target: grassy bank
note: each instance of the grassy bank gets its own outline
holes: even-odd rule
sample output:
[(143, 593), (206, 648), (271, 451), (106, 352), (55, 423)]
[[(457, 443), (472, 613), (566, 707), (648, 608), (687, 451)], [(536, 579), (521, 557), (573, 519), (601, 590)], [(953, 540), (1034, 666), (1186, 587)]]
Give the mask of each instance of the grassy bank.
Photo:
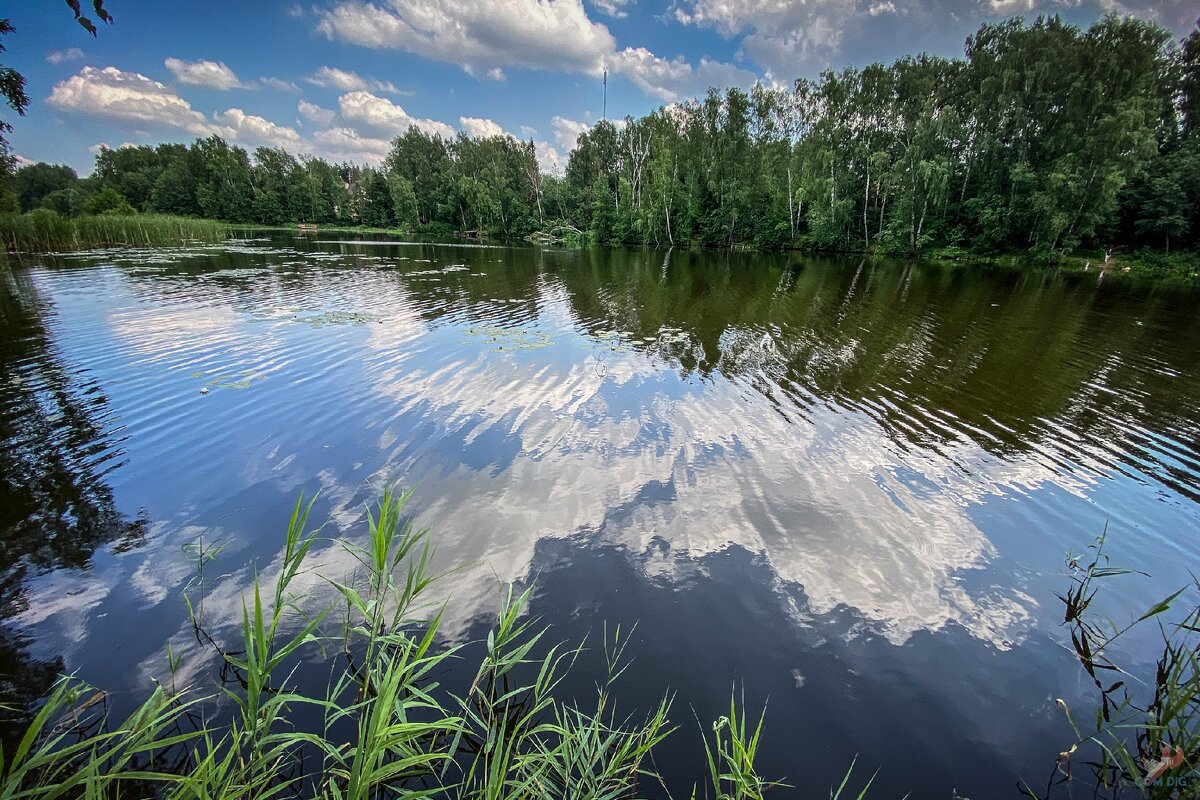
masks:
[[(434, 598), (428, 541), (402, 515), (407, 496), (388, 492), (369, 516), (365, 544), (321, 540), (307, 529), (308, 509), (298, 502), (288, 529), (274, 585), (253, 584), (244, 599), (240, 634), (226, 637), (218, 632), (228, 620), (209, 620), (205, 614), (205, 572), (217, 572), (217, 549), (198, 545), (190, 550), (198, 575), (185, 592), (197, 639), (221, 666), (223, 688), (213, 695), (166, 680), (126, 719), (109, 719), (104, 694), (66, 677), (32, 714), (20, 744), (3, 749), (0, 796), (29, 798), (74, 797), (262, 798), (284, 796), (339, 798), (425, 797), (619, 800), (637, 796), (641, 783), (658, 781), (650, 754), (672, 731), (670, 697), (641, 717), (621, 715), (615, 707), (614, 685), (625, 666), (625, 637), (605, 635), (602, 649), (609, 674), (585, 703), (565, 702), (555, 694), (583, 649), (556, 644), (524, 614), (530, 594), (508, 591), (486, 641), (469, 648), (439, 645), (440, 608)], [(704, 745), (696, 752), (697, 785), (682, 788), (696, 796), (736, 800), (757, 800), (774, 784), (759, 775), (754, 764), (763, 728), (762, 716), (748, 718), (741, 704), (732, 701), (727, 714), (704, 730)], [(337, 606), (302, 611), (292, 586), (313, 547), (341, 547), (358, 565), (353, 583), (328, 582), (341, 598)], [(478, 654), (469, 686), (458, 692), (439, 685), (452, 659), (461, 664), (469, 652)], [(864, 797), (863, 780), (848, 772), (816, 790), (832, 797)], [(328, 671), (327, 689), (316, 697), (297, 690), (296, 669)], [(178, 675), (183, 665), (168, 648), (169, 674)]]
[(229, 235), (230, 227), (226, 224), (209, 220), (148, 214), (67, 217), (43, 209), (24, 214), (0, 216), (0, 246), (9, 253), (31, 253), (75, 250), (113, 246), (161, 246), (200, 242), (208, 243), (224, 241)]

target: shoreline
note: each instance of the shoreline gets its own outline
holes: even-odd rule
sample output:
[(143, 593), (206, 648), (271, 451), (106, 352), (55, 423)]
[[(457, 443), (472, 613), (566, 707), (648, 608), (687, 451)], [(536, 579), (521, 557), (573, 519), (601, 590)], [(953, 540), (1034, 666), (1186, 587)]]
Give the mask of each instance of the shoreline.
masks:
[(318, 235), (322, 233), (372, 235), (409, 238), (441, 244), (493, 243), (506, 246), (574, 249), (597, 248), (616, 248), (718, 252), (723, 251), (753, 254), (798, 254), (833, 257), (862, 257), (954, 267), (977, 267), (1025, 272), (1046, 270), (1081, 276), (1095, 275), (1101, 280), (1131, 280), (1168, 285), (1200, 288), (1200, 254), (1185, 252), (1171, 254), (1141, 251), (1114, 255), (1106, 265), (1103, 251), (1059, 255), (1054, 261), (1041, 261), (1028, 254), (980, 254), (954, 247), (941, 247), (915, 253), (888, 253), (875, 250), (839, 250), (808, 247), (798, 244), (771, 249), (740, 243), (721, 249), (700, 244), (602, 243), (552, 243), (484, 237), (474, 238), (447, 236), (445, 231), (424, 231), (399, 228), (330, 225), (302, 231), (295, 225), (276, 226), (247, 223), (227, 223), (203, 218), (162, 215), (129, 215), (106, 220), (102, 217), (55, 219), (56, 235), (70, 228), (69, 237), (48, 236), (42, 248), (17, 248), (1, 234), (6, 246), (0, 256), (0, 264), (19, 263), (21, 255), (40, 255), (99, 247), (158, 246), (180, 246), (188, 242), (186, 237), (168, 241), (152, 235), (145, 241), (100, 241), (78, 235), (80, 222), (106, 221), (105, 227), (142, 228), (141, 222), (189, 233), (202, 230), (201, 239), (212, 244), (214, 231), (222, 231), (226, 239), (237, 239), (242, 232), (286, 232), (298, 236)]

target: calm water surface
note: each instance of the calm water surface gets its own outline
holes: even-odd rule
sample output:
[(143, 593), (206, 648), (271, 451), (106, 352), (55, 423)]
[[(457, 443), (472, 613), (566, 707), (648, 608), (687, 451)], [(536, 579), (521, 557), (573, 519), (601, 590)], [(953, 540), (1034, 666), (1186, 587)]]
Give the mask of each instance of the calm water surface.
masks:
[[(63, 669), (130, 699), (165, 671), (167, 642), (187, 654), (182, 681), (215, 682), (212, 657), (195, 644), (179, 594), (193, 572), (183, 547), (201, 537), (225, 542), (206, 613), (235, 619), (254, 564), (269, 577), (297, 494), (321, 490), (314, 515), (348, 536), (361, 532), (364, 507), (391, 478), (417, 488), (411, 509), (432, 531), (448, 576), (447, 635), (467, 641), (486, 627), (504, 581), (537, 582), (533, 610), (565, 640), (637, 622), (623, 697), (631, 711), (673, 688), (681, 733), (664, 748), (658, 764), (684, 797), (699, 769), (692, 713), (714, 719), (737, 684), (753, 707), (769, 701), (763, 771), (797, 787), (779, 796), (822, 797), (856, 754), (882, 797), (1014, 797), (1018, 778), (1041, 782), (1071, 737), (1053, 698), (1087, 705), (1087, 684), (1061, 644), (1062, 555), (1083, 548), (1108, 525), (1114, 558), (1155, 577), (1125, 582), (1110, 608), (1137, 612), (1200, 569), (1200, 326), (1196, 294), (1081, 278), (800, 257), (652, 251), (567, 251), (328, 240), (239, 241), (217, 249), (108, 251), (47, 259), (0, 276), (0, 659), (8, 692), (35, 697)], [(351, 567), (332, 547), (313, 557), (321, 575), (343, 577)], [(329, 597), (325, 582), (312, 573), (303, 582), (313, 605)], [(1154, 657), (1135, 640), (1126, 655), (1136, 665)], [(573, 689), (585, 693), (595, 675), (583, 671)]]

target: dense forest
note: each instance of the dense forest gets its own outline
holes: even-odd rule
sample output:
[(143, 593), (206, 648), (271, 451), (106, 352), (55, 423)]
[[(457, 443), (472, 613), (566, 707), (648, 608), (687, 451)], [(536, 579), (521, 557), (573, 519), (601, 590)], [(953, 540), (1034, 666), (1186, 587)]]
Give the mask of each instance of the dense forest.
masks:
[(514, 239), (541, 232), (611, 243), (738, 245), (911, 253), (937, 247), (984, 253), (1026, 253), (1050, 259), (1079, 248), (1152, 248), (1163, 252), (1196, 247), (1200, 234), (1200, 26), (1180, 43), (1155, 23), (1110, 14), (1085, 31), (1054, 17), (986, 24), (967, 40), (964, 58), (905, 57), (892, 64), (828, 71), (787, 88), (711, 89), (703, 99), (663, 107), (643, 118), (599, 123), (581, 135), (562, 176), (541, 171), (533, 144), (506, 137), (445, 139), (413, 128), (397, 139), (381, 167), (336, 164), (267, 147), (248, 152), (212, 136), (195, 142), (102, 150), (90, 178), (80, 179), (68, 167), (34, 163), (9, 172), (0, 210), (49, 209), (62, 215), (155, 212), (273, 225), (307, 222), (406, 228), (434, 233), (469, 231)]

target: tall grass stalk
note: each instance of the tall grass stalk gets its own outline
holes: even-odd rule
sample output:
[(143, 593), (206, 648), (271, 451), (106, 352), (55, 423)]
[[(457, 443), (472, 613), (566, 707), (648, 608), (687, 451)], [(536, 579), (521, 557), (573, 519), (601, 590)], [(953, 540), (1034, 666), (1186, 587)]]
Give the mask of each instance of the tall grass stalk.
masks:
[[(469, 687), (459, 695), (440, 685), (438, 676), (465, 651), (438, 644), (442, 608), (428, 596), (435, 582), (427, 533), (414, 527), (403, 512), (410, 495), (389, 490), (369, 513), (365, 543), (336, 540), (360, 565), (354, 580), (330, 582), (341, 601), (307, 614), (292, 590), (319, 538), (308, 526), (312, 503), (296, 502), (275, 581), (266, 587), (257, 573), (243, 603), (240, 636), (226, 646), (205, 629), (202, 575), (221, 549), (211, 543), (188, 549), (201, 578), (184, 590), (198, 641), (218, 651), (225, 686), (214, 694), (158, 686), (126, 720), (112, 722), (104, 695), (73, 678), (63, 678), (40, 704), (24, 737), (10, 752), (0, 752), (0, 800), (155, 796), (179, 800), (303, 797), (361, 800), (395, 796), (531, 800), (621, 800), (638, 797), (644, 781), (661, 782), (652, 765), (652, 750), (672, 732), (670, 696), (643, 717), (617, 713), (612, 688), (626, 667), (627, 634), (603, 635), (607, 674), (588, 703), (564, 702), (556, 692), (584, 649), (553, 642), (527, 613), (531, 591), (507, 591)], [(714, 743), (706, 746), (711, 785), (718, 798), (757, 800), (775, 783), (760, 778), (754, 764), (763, 731), (763, 717), (750, 727), (744, 710), (733, 704), (713, 729)], [(331, 674), (324, 694), (310, 695), (297, 690), (299, 664), (327, 663)], [(172, 673), (180, 668), (178, 657), (169, 655)]]
[(229, 235), (229, 226), (216, 221), (152, 214), (85, 216), (71, 219), (46, 210), (24, 214), (0, 216), (0, 246), (9, 253), (31, 253), (65, 251), (114, 246), (164, 246), (198, 242), (211, 243), (224, 241)]
[[(1043, 789), (1022, 785), (1023, 792), (1034, 799), (1073, 793), (1077, 784), (1087, 781), (1083, 789), (1097, 798), (1140, 797), (1155, 800), (1182, 797), (1200, 797), (1200, 579), (1169, 594), (1139, 615), (1119, 624), (1097, 615), (1093, 605), (1100, 591), (1111, 579), (1136, 573), (1132, 570), (1113, 565), (1105, 549), (1107, 530), (1082, 556), (1068, 555), (1069, 587), (1060, 597), (1065, 607), (1064, 619), (1076, 657), (1097, 692), (1098, 704), (1091, 719), (1077, 716), (1062, 699), (1058, 703), (1076, 739), (1061, 753)], [(1153, 675), (1135, 676), (1118, 663), (1115, 654), (1121, 641), (1145, 625), (1155, 626), (1161, 643)], [(1176, 610), (1174, 622), (1168, 618)]]

